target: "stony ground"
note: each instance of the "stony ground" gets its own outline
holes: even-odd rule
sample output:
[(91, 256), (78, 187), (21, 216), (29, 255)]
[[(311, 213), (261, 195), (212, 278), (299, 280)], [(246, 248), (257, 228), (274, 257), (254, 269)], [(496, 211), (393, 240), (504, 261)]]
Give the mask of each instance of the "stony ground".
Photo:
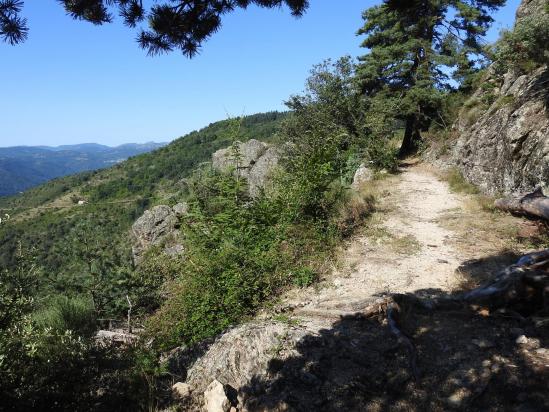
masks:
[[(444, 227), (441, 222), (448, 213), (458, 211), (466, 213), (463, 200), (449, 191), (447, 184), (438, 178), (433, 173), (417, 168), (403, 169), (401, 174), (380, 183), (378, 211), (364, 232), (351, 241), (341, 256), (340, 267), (335, 270), (331, 278), (320, 292), (311, 294), (311, 302), (297, 312), (311, 310), (321, 310), (335, 308), (342, 310), (352, 310), (354, 306), (360, 307), (363, 302), (381, 294), (426, 291), (443, 291), (448, 292), (459, 285), (459, 280), (456, 276), (456, 270), (467, 257), (455, 246), (456, 233)], [(304, 296), (298, 296), (296, 300), (302, 300)]]
[(368, 225), (346, 245), (336, 266), (315, 288), (295, 290), (287, 294), (275, 311), (252, 323), (235, 328), (218, 339), (188, 372), (187, 380), (199, 393), (214, 377), (239, 391), (239, 410), (258, 411), (441, 411), (450, 409), (489, 411), (549, 411), (549, 331), (544, 319), (533, 319), (507, 313), (491, 313), (481, 307), (468, 310), (432, 312), (412, 311), (403, 314), (400, 320), (403, 330), (417, 348), (419, 376), (414, 377), (410, 371), (410, 356), (387, 327), (385, 319), (361, 317), (361, 310), (382, 296), (393, 293), (407, 293), (419, 296), (442, 296), (475, 286), (515, 261), (517, 256), (536, 246), (538, 228), (525, 220), (489, 211), (479, 197), (452, 193), (440, 174), (425, 166), (418, 165), (402, 168), (401, 173), (378, 182), (379, 207)]

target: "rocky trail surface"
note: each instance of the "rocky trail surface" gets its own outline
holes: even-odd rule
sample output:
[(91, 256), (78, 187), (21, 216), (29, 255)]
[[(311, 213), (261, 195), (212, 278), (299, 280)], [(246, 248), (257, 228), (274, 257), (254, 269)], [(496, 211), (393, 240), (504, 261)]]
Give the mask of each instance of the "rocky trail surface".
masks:
[(548, 410), (549, 358), (547, 326), (540, 326), (519, 314), (496, 314), (482, 308), (454, 311), (407, 310), (399, 319), (403, 334), (413, 342), (418, 370), (415, 374), (410, 367), (410, 352), (381, 316), (366, 316), (364, 311), (385, 296), (400, 292), (422, 298), (446, 296), (477, 285), (514, 261), (530, 245), (516, 242), (516, 234), (531, 226), (523, 220), (482, 210), (469, 196), (452, 193), (445, 181), (427, 167), (420, 165), (401, 169), (401, 173), (379, 182), (379, 203), (377, 211), (362, 232), (349, 241), (332, 271), (315, 287), (290, 291), (276, 308), (252, 322), (234, 328), (201, 348), (175, 351), (170, 358), (170, 369), (181, 377), (192, 396), (187, 399), (189, 410), (196, 410), (209, 402), (208, 389), (215, 380), (224, 384), (229, 400), (221, 410), (231, 405), (238, 411), (361, 411), (442, 410), (527, 411)]
[(295, 313), (322, 312), (337, 309), (343, 313), (351, 314), (373, 298), (385, 294), (435, 290), (448, 292), (457, 285), (456, 271), (465, 257), (456, 248), (452, 241), (456, 234), (442, 226), (439, 221), (448, 213), (463, 210), (464, 206), (460, 198), (449, 191), (447, 184), (436, 177), (433, 173), (416, 168), (405, 170), (397, 177), (391, 179), (383, 185), (379, 216), (371, 224), (366, 233), (355, 238), (344, 252), (342, 259), (342, 267), (334, 272), (334, 278), (329, 286), (318, 293), (311, 295), (311, 302), (299, 309)]

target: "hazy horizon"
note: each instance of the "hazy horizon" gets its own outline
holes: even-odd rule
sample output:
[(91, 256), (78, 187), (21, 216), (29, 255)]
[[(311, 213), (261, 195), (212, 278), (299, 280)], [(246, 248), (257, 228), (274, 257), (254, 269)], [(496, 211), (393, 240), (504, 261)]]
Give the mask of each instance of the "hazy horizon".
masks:
[(168, 141), (155, 141), (151, 140), (147, 141), (137, 141), (125, 142), (118, 144), (106, 144), (89, 141), (82, 142), (73, 144), (62, 144), (56, 145), (40, 144), (36, 145), (20, 144), (5, 146), (0, 143), (0, 148), (15, 148), (19, 147), (30, 148), (55, 148), (76, 146), (91, 145), (97, 145), (112, 148), (114, 148), (126, 145), (133, 144), (143, 145), (148, 144), (168, 144), (175, 139)]

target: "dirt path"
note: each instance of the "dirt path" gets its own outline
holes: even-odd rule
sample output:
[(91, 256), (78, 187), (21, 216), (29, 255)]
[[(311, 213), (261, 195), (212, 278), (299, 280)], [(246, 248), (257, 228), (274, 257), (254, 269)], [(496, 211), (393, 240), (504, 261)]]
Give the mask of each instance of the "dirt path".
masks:
[(326, 287), (317, 292), (309, 293), (303, 305), (303, 296), (293, 296), (290, 301), (301, 308), (294, 313), (305, 315), (335, 310), (345, 312), (355, 312), (368, 301), (382, 294), (411, 292), (422, 293), (451, 290), (458, 285), (460, 280), (455, 271), (467, 257), (456, 246), (456, 233), (439, 223), (450, 213), (457, 219), (466, 212), (463, 199), (458, 195), (451, 193), (446, 182), (441, 181), (434, 173), (419, 167), (403, 169), (401, 174), (382, 182), (382, 198), (379, 206), (380, 212), (374, 216), (366, 231), (353, 240), (343, 254), (341, 266), (326, 283)]
[(515, 261), (517, 254), (529, 247), (517, 241), (518, 230), (528, 223), (523, 220), (489, 211), (477, 197), (452, 193), (447, 183), (426, 165), (404, 168), (401, 173), (378, 182), (379, 202), (376, 213), (341, 252), (338, 266), (316, 286), (290, 291), (274, 309), (267, 310), (254, 321), (234, 328), (216, 340), (186, 374), (188, 382), (200, 395), (214, 378), (237, 389), (239, 403), (244, 411), (444, 411), (451, 410), (486, 411), (549, 410), (549, 398), (546, 394), (549, 369), (549, 337), (532, 326), (531, 322), (508, 316), (470, 311), (403, 311), (400, 324), (404, 334), (412, 340), (418, 355), (419, 379), (414, 379), (410, 372), (409, 354), (390, 331), (383, 318), (360, 316), (361, 311), (381, 295), (396, 293), (412, 293), (417, 296), (438, 295), (470, 287)]

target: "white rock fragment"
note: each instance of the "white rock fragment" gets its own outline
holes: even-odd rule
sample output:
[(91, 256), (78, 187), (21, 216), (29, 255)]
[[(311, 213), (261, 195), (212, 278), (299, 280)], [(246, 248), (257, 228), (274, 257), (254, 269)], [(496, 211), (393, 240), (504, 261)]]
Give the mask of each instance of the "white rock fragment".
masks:
[(231, 403), (227, 397), (223, 384), (217, 380), (213, 380), (209, 385), (204, 393), (204, 404), (206, 412), (229, 412), (231, 407)]
[(185, 383), (179, 382), (178, 382), (172, 386), (172, 390), (175, 396), (182, 399), (186, 398), (190, 396), (192, 391), (191, 386)]

